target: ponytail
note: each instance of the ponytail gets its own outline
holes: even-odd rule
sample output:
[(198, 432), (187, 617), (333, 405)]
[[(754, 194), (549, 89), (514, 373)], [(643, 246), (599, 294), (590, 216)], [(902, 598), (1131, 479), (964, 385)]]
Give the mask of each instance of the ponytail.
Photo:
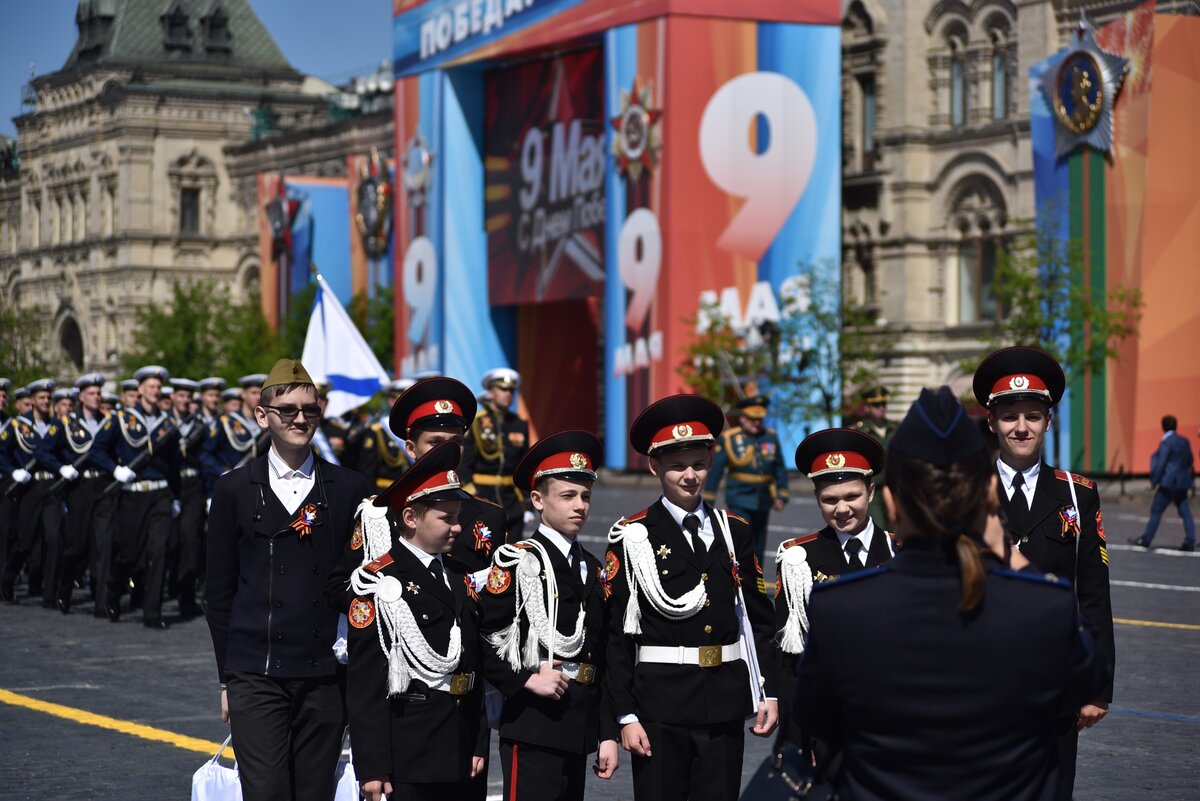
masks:
[(975, 541), (965, 535), (959, 535), (956, 541), (956, 549), (960, 571), (961, 589), (958, 607), (961, 613), (969, 613), (975, 610), (983, 600), (984, 592), (984, 567), (980, 557), (979, 548)]

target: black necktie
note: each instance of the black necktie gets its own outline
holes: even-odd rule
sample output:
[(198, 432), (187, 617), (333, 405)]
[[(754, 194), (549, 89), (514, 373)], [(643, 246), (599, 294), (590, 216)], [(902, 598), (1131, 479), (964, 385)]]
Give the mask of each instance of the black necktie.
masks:
[(696, 554), (701, 555), (705, 554), (707, 550), (699, 534), (700, 525), (700, 521), (697, 515), (693, 514), (686, 514), (683, 520), (683, 528), (689, 532), (692, 546)]
[(443, 586), (445, 586), (443, 567), (441, 561), (435, 557), (430, 563), (429, 568), (430, 571), (438, 582)]
[(1013, 492), (1010, 502), (1009, 516), (1011, 520), (1011, 525), (1014, 529), (1014, 533), (1018, 533), (1016, 529), (1023, 529), (1030, 511), (1027, 497), (1024, 489), (1025, 483), (1022, 472), (1017, 471), (1012, 482)]
[(859, 560), (858, 555), (863, 546), (862, 542), (856, 538), (852, 538), (845, 544), (845, 554), (848, 568), (853, 571), (862, 569), (863, 566)]

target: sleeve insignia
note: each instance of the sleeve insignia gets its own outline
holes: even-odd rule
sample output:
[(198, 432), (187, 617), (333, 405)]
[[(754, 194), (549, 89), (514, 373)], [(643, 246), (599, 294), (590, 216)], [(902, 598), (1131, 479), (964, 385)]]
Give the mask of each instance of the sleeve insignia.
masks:
[(354, 529), (350, 542), (350, 548), (353, 550), (360, 550), (363, 545), (363, 536), (362, 523), (360, 518), (356, 518)]
[(370, 600), (360, 597), (356, 597), (352, 602), (348, 611), (348, 619), (351, 625), (356, 628), (361, 629), (367, 628), (375, 620), (375, 609), (374, 605)]
[(608, 550), (605, 557), (604, 576), (607, 582), (613, 581), (619, 573), (620, 565), (620, 561), (617, 555), (614, 551)]
[(486, 589), (490, 594), (499, 595), (505, 592), (509, 587), (511, 583), (511, 576), (510, 572), (494, 565), (488, 573)]
[(753, 561), (756, 574), (761, 577), (763, 575), (763, 571), (760, 564), (756, 554), (753, 557)]
[(1096, 515), (1096, 525), (1097, 533), (1101, 541), (1106, 542), (1106, 536), (1103, 524), (1102, 511), (1098, 509)]

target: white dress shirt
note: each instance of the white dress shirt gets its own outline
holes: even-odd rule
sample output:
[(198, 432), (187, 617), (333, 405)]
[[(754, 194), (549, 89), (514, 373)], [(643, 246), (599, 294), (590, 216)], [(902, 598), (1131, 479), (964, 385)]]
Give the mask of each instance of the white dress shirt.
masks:
[[(1034, 492), (1040, 471), (1041, 462), (1039, 459), (1033, 466), (1021, 471), (1024, 483), (1023, 490), (1025, 494), (1028, 508), (1032, 509)], [(1014, 490), (1013, 481), (1018, 471), (1001, 460), (997, 459), (997, 466), (1003, 488), (1008, 500), (1012, 499)]]
[(290, 514), (295, 512), (311, 491), (315, 482), (314, 470), (315, 464), (313, 455), (310, 449), (305, 462), (295, 471), (285, 463), (273, 446), (268, 450), (269, 484), (276, 497)]
[(401, 536), (399, 539), (402, 545), (412, 552), (426, 569), (429, 569), (432, 562), (436, 560), (442, 566), (442, 576), (443, 584), (450, 590), (450, 586), (444, 564), (441, 555), (428, 554), (413, 544), (409, 538)]
[(661, 497), (661, 502), (680, 528), (685, 534), (685, 538), (691, 546), (690, 534), (683, 527), (683, 520), (687, 514), (696, 515), (700, 521), (699, 536), (707, 549), (711, 549), (715, 536), (710, 519), (702, 502), (695, 511), (689, 512), (674, 504), (665, 497)]
[(873, 519), (868, 518), (867, 524), (863, 531), (855, 535), (851, 535), (837, 532), (837, 536), (844, 556), (845, 555), (847, 542), (852, 539), (857, 539), (862, 543), (862, 547), (856, 556), (856, 558), (861, 566), (865, 567), (867, 555), (870, 549), (875, 531)]
[[(539, 525), (538, 531), (552, 543), (569, 563), (571, 551), (576, 544), (577, 540), (569, 539), (544, 523)], [(581, 581), (586, 583), (587, 577), (587, 564), (582, 552), (582, 545), (577, 550), (579, 561), (577, 567)]]

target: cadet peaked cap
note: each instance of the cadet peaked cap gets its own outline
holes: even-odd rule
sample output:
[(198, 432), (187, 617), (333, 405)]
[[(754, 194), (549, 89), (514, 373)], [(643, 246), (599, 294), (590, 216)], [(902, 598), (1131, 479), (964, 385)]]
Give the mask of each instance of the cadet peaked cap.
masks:
[(891, 451), (944, 468), (986, 450), (985, 440), (978, 427), (967, 415), (961, 403), (946, 385), (936, 390), (924, 389), (894, 433), (888, 447)]
[(234, 387), (226, 389), (221, 392), (220, 399), (223, 402), (234, 400), (242, 400), (242, 389)]
[(227, 385), (226, 381), (222, 378), (218, 377), (208, 377), (198, 381), (198, 387), (199, 391), (203, 392), (211, 390), (223, 391)]
[(172, 386), (174, 391), (181, 391), (196, 392), (199, 388), (198, 382), (184, 378), (176, 378), (172, 380)]
[(157, 379), (164, 384), (170, 381), (169, 371), (164, 367), (156, 365), (147, 365), (135, 371), (133, 378), (139, 384), (144, 381), (150, 379)]
[(890, 392), (885, 386), (877, 386), (864, 389), (861, 394), (863, 402), (869, 404), (884, 404), (888, 403)]
[(761, 419), (766, 416), (769, 405), (769, 398), (763, 395), (755, 395), (746, 398), (738, 402), (737, 407), (740, 413), (745, 416), (752, 419)]
[(973, 390), (976, 398), (982, 406), (989, 408), (998, 400), (1040, 399), (1051, 406), (1058, 403), (1065, 390), (1066, 382), (1064, 373), (1058, 362), (1048, 353), (1038, 348), (1026, 346), (1015, 346), (998, 350), (987, 356), (976, 370), (973, 380)]
[(103, 374), (96, 372), (92, 372), (79, 377), (75, 383), (75, 387), (81, 390), (93, 386), (103, 387), (106, 380)]
[(32, 382), (25, 387), (31, 395), (41, 392), (53, 392), (56, 388), (56, 384), (53, 379), (45, 378)]
[(796, 468), (812, 479), (839, 481), (847, 478), (872, 476), (883, 470), (885, 453), (883, 448), (873, 437), (856, 430), (844, 428), (832, 428), (813, 433), (799, 444), (795, 452)]
[(386, 386), (386, 390), (388, 394), (402, 394), (418, 382), (412, 378), (400, 378), (390, 381)]
[[(315, 385), (310, 375), (299, 359), (282, 358), (275, 363), (270, 372), (258, 385), (264, 390), (270, 387), (297, 384)], [(243, 387), (248, 386), (243, 378)], [(248, 384), (253, 387), (256, 384)]]
[(645, 409), (635, 420), (630, 430), (630, 443), (634, 450), (644, 455), (655, 455), (669, 449), (685, 446), (703, 445), (711, 447), (725, 426), (725, 414), (713, 401), (700, 395), (680, 394), (658, 400)]
[(262, 387), (268, 376), (267, 374), (257, 373), (243, 376), (237, 380), (242, 388), (258, 387)]
[(374, 505), (378, 507), (389, 507), (394, 510), (402, 510), (417, 501), (428, 503), (468, 500), (471, 496), (462, 489), (456, 470), (461, 459), (462, 447), (458, 442), (446, 441), (436, 446), (419, 459), (398, 479), (375, 498)]
[(530, 492), (543, 477), (593, 481), (597, 480), (596, 467), (603, 460), (603, 448), (597, 437), (589, 432), (581, 430), (564, 430), (550, 435), (540, 440), (522, 457), (513, 474), (514, 484), (525, 492)]
[(403, 393), (392, 406), (389, 421), (390, 428), (400, 439), (408, 439), (410, 430), (433, 428), (460, 428), (465, 430), (474, 419), (477, 408), (476, 398), (468, 387), (455, 379), (443, 377), (420, 380)]
[(119, 387), (122, 392), (129, 391), (136, 391), (138, 388), (138, 381), (134, 379), (127, 379), (120, 382)]
[(504, 367), (491, 369), (483, 375), (481, 382), (484, 389), (489, 389), (493, 386), (497, 385), (504, 389), (518, 389), (520, 384), (520, 376), (518, 372), (510, 368)]

